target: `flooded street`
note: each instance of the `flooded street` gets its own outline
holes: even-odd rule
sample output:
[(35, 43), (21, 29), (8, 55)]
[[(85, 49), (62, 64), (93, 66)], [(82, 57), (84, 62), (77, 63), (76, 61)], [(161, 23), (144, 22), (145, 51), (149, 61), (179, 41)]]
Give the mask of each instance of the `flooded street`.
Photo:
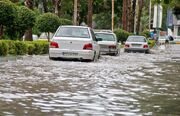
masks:
[(49, 60), (48, 55), (42, 56), (25, 56), (17, 58), (0, 58), (0, 116), (76, 116), (116, 116), (123, 115), (127, 116), (142, 115), (150, 116), (151, 115), (168, 115), (172, 116), (180, 115), (180, 45), (171, 45), (167, 50), (162, 47), (158, 49), (152, 50), (152, 54), (136, 53), (125, 53), (121, 52), (120, 56), (115, 57), (113, 56), (102, 56), (99, 61), (95, 62), (64, 61), (53, 61)]

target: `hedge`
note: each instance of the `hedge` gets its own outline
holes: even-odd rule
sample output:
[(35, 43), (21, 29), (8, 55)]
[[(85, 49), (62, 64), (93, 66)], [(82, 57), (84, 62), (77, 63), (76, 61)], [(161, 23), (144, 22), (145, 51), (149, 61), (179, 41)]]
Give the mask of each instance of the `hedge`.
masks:
[(24, 55), (26, 54), (31, 55), (35, 54), (34, 55), (46, 54), (48, 53), (49, 43), (46, 41), (32, 41), (34, 42), (26, 41), (20, 41), (4, 40), (0, 40), (0, 56), (7, 56), (8, 54), (11, 55)]

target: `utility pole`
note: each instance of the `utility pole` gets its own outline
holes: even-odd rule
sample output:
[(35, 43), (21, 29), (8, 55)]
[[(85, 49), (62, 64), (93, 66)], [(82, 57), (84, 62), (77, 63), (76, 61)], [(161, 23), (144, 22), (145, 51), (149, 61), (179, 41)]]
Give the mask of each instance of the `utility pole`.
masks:
[(112, 32), (114, 32), (114, 0), (112, 0)]

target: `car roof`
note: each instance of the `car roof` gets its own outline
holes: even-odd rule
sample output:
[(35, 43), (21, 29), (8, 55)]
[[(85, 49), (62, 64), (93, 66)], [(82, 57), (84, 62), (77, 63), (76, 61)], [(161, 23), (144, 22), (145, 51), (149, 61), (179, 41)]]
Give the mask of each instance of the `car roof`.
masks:
[(114, 33), (110, 30), (94, 30), (96, 34), (97, 33)]
[(145, 36), (137, 35), (132, 35), (128, 37), (142, 37), (147, 38)]
[(69, 25), (64, 25), (62, 26), (58, 26), (61, 27), (71, 27), (84, 28), (91, 28), (86, 26), (81, 26)]

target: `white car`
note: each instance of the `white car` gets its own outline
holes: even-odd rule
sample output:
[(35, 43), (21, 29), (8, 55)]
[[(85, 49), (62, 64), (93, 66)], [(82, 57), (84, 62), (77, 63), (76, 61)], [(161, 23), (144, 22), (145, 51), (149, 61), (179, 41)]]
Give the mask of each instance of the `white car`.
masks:
[(129, 51), (138, 52), (142, 52), (149, 53), (150, 50), (149, 49), (148, 40), (143, 36), (136, 36), (132, 35), (134, 36), (129, 36), (126, 41), (124, 47), (124, 52), (131, 52)]
[(59, 58), (71, 59), (88, 60), (93, 61), (98, 59), (100, 54), (100, 48), (98, 44), (94, 33), (91, 28), (82, 26), (60, 26), (57, 30), (52, 39), (49, 46), (49, 57), (50, 59)]
[(159, 36), (158, 41), (160, 45), (163, 44), (167, 43), (165, 42), (170, 40), (169, 39), (168, 36)]
[(100, 45), (100, 53), (102, 54), (117, 55), (120, 53), (120, 46), (117, 40), (116, 36), (113, 32), (109, 31), (102, 31), (98, 32), (95, 32), (96, 38), (101, 40), (99, 42), (98, 40), (98, 44)]

